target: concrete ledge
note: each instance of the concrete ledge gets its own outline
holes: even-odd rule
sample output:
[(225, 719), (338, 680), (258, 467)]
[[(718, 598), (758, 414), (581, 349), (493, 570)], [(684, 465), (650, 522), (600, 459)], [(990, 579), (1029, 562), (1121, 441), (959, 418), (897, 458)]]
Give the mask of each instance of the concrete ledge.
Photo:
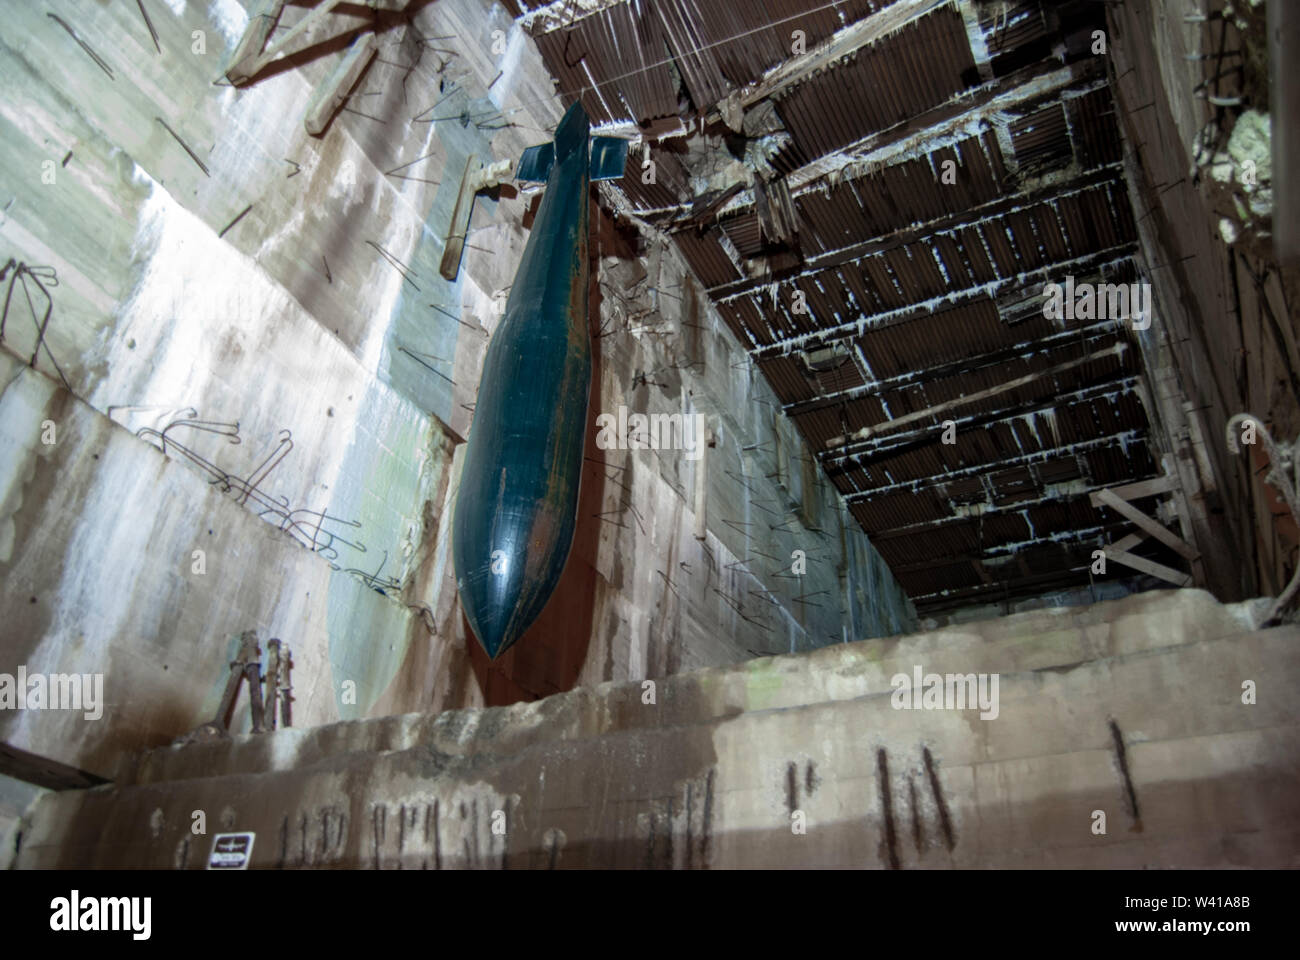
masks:
[(1203, 590), (1155, 591), (1092, 606), (1033, 612), (912, 635), (830, 646), (810, 653), (756, 659), (737, 666), (706, 669), (656, 680), (654, 708), (643, 704), (643, 683), (607, 683), (504, 708), (454, 710), (439, 714), (408, 714), (277, 733), (274, 742), (266, 737), (238, 737), (229, 742), (163, 748), (145, 753), (133, 772), (124, 771), (124, 782), (146, 783), (311, 766), (344, 753), (397, 751), (432, 742), (448, 754), (471, 754), (482, 740), (519, 750), (543, 738), (586, 739), (613, 731), (665, 727), (729, 718), (743, 713), (891, 694), (890, 678), (920, 665), (926, 673), (1015, 673), (1058, 670), (1089, 662), (1233, 635), (1255, 628), (1268, 601), (1223, 605)]
[[(136, 784), (49, 795), (35, 809), (16, 864), (25, 867), (203, 867), (213, 832), (233, 829), (257, 832), (254, 867), (1095, 867), (1300, 867), (1300, 709), (1291, 694), (1300, 678), (1300, 628), (1241, 632), (1242, 608), (1220, 608), (1203, 594), (1191, 590), (1129, 598), (1090, 612), (1070, 643), (1057, 642), (1061, 663), (1043, 666), (1022, 629), (1043, 617), (985, 623), (982, 647), (946, 652), (932, 635), (864, 643), (669, 679), (657, 705), (641, 704), (639, 685), (607, 685), (513, 708), (395, 717), (150, 754)], [(926, 671), (1001, 672), (998, 718), (981, 720), (975, 710), (895, 710), (883, 664), (918, 660)], [(781, 680), (753, 688), (746, 702), (727, 700), (733, 678), (748, 690), (755, 674)], [(206, 811), (208, 837), (190, 833), (194, 810)], [(858, 693), (830, 682), (848, 667)], [(1245, 680), (1255, 681), (1256, 703), (1241, 702)], [(1103, 813), (1106, 833), (1093, 833)]]

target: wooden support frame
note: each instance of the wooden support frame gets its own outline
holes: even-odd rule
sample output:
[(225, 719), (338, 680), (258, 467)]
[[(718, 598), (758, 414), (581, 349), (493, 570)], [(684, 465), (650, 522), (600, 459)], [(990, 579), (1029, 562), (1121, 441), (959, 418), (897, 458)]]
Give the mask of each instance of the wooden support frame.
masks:
[(250, 18), (244, 33), (232, 54), (230, 62), (225, 72), (226, 79), (237, 86), (248, 81), (254, 72), (246, 72), (246, 66), (258, 58), (283, 9), (287, 0), (265, 0), (260, 10)]
[(290, 29), (286, 34), (266, 49), (262, 49), (288, 0), (271, 0), (262, 13), (251, 19), (225, 73), (227, 80), (237, 86), (248, 83), (254, 76), (280, 56), (299, 35), (342, 4), (345, 0), (324, 0)]
[(1149, 535), (1162, 542), (1189, 561), (1198, 559), (1200, 555), (1196, 549), (1157, 521), (1143, 513), (1126, 500), (1117, 495), (1110, 487), (1093, 493), (1090, 498), (1093, 505), (1109, 507), (1130, 520)]
[(1192, 576), (1182, 572), (1123, 550), (1118, 550), (1111, 545), (1102, 550), (1106, 558), (1180, 587), (1192, 585)]
[[(1092, 493), (1089, 498), (1094, 507), (1107, 507), (1138, 526), (1138, 530), (1103, 548), (1105, 558), (1180, 587), (1204, 583), (1204, 571), (1199, 550), (1152, 518), (1135, 507), (1129, 501), (1160, 494), (1178, 495), (1181, 491), (1175, 475), (1167, 474), (1160, 477), (1103, 489)], [(1132, 553), (1131, 550), (1149, 536), (1155, 538), (1189, 561), (1193, 572), (1188, 574)]]
[(1168, 493), (1177, 489), (1176, 477), (1164, 475), (1155, 478), (1107, 488), (1107, 492), (1125, 501), (1129, 501), (1159, 494)]
[[(245, 85), (288, 50), (293, 41), (343, 4), (345, 0), (323, 0), (269, 47), (263, 50), (288, 0), (265, 0), (260, 11), (252, 17), (231, 58), (225, 72), (226, 79), (235, 86)], [(304, 117), (304, 126), (308, 134), (315, 137), (323, 135), (332, 117), (347, 99), (348, 94), (377, 54), (378, 41), (373, 29), (355, 39), (328, 77), (314, 92)], [(375, 8), (376, 0), (370, 0), (369, 5)]]
[(376, 54), (378, 49), (378, 42), (374, 33), (368, 33), (354, 41), (330, 76), (314, 93), (304, 118), (304, 126), (309, 135), (318, 137), (323, 134), (331, 118), (347, 99), (351, 90)]

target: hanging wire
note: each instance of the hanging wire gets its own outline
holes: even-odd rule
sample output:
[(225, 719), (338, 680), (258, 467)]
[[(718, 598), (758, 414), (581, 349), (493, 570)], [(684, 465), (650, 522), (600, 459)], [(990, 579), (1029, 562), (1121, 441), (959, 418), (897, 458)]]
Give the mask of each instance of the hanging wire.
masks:
[(688, 57), (718, 47), (723, 46), (792, 21), (803, 19), (813, 14), (842, 6), (849, 0), (831, 0), (819, 6), (769, 22), (713, 42), (681, 51), (677, 56), (670, 56), (619, 75), (569, 90), (557, 91), (545, 97), (523, 102), (508, 110), (495, 110), (479, 114), (469, 114), (439, 119), (463, 119), (472, 120), (489, 117), (504, 116), (523, 111), (556, 98), (579, 95), (588, 91), (595, 92), (600, 88), (673, 63), (678, 59)]

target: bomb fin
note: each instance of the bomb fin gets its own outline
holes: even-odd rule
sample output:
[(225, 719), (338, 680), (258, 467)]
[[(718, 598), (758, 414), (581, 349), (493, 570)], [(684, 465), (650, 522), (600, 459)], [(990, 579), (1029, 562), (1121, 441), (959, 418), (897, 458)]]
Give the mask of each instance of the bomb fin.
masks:
[(619, 179), (624, 175), (629, 144), (627, 140), (598, 136), (591, 139), (590, 177), (591, 181)]
[(519, 180), (541, 182), (547, 181), (555, 158), (555, 146), (553, 142), (527, 148), (522, 154), (516, 177)]

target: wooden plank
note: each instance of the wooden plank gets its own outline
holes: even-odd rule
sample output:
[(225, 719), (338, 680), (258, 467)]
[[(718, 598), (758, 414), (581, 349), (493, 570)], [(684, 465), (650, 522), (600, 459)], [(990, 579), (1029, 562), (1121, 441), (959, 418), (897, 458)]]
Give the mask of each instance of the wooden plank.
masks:
[(707, 537), (707, 464), (709, 457), (708, 437), (706, 432), (705, 436), (697, 438), (697, 442), (701, 445), (699, 459), (695, 461), (695, 468), (693, 499), (693, 510), (694, 514), (693, 535), (696, 540), (705, 541)]
[(1006, 393), (1046, 378), (1054, 377), (1067, 371), (1110, 356), (1121, 356), (1128, 345), (1122, 341), (1109, 348), (1090, 353), (1081, 358), (1063, 363), (1042, 371), (1029, 374), (981, 391), (951, 400), (890, 420), (878, 425), (863, 428), (850, 435), (831, 438), (825, 445), (825, 449), (829, 450), (856, 442), (874, 438), (904, 425), (940, 416), (952, 410)]
[(1128, 501), (1171, 491), (1177, 486), (1176, 478), (1166, 475), (1155, 478), (1108, 488), (1110, 492), (1121, 499)]
[[(1274, 66), (1270, 90), (1272, 129), (1271, 139), (1274, 200), (1274, 250), (1278, 261), (1289, 267), (1300, 266), (1300, 190), (1296, 190), (1294, 177), (1300, 168), (1300, 130), (1296, 130), (1295, 117), (1300, 110), (1300, 77), (1295, 73), (1293, 57), (1300, 56), (1300, 12), (1293, 3), (1276, 2), (1267, 6), (1267, 30), (1269, 59)], [(1293, 63), (1292, 69), (1282, 67), (1287, 62)]]
[(1129, 534), (1112, 544), (1108, 545), (1106, 549), (1111, 549), (1122, 552), (1126, 552), (1131, 550), (1146, 539), (1146, 535), (1135, 532)]
[(350, 91), (377, 52), (377, 39), (372, 32), (354, 41), (332, 73), (315, 92), (304, 117), (304, 127), (310, 136), (322, 136), (332, 116), (346, 100)]
[(226, 78), (233, 84), (246, 83), (252, 74), (245, 74), (240, 68), (243, 63), (249, 62), (260, 53), (286, 4), (286, 0), (266, 0), (259, 13), (253, 15), (232, 55), (225, 73)]
[[(233, 84), (245, 83), (276, 59), (296, 37), (323, 18), (341, 4), (344, 0), (325, 0), (293, 26), (287, 33), (264, 52), (248, 56), (234, 62), (226, 73), (227, 79)], [(239, 47), (243, 49), (248, 36), (247, 32)], [(250, 22), (249, 31), (253, 30), (254, 25)]]
[(477, 155), (471, 154), (467, 159), (445, 246), (444, 254), (440, 267), (441, 276), (450, 281), (454, 281), (458, 273), (468, 230), (475, 194), (478, 188), (483, 164)]
[(6, 743), (0, 743), (0, 774), (51, 790), (81, 790), (112, 782), (92, 773), (21, 749)]
[(1195, 456), (1195, 462), (1203, 493), (1214, 493), (1218, 488), (1218, 483), (1205, 440), (1199, 412), (1192, 401), (1185, 401), (1182, 406), (1188, 427), (1190, 444)]
[(1162, 542), (1189, 560), (1196, 560), (1199, 556), (1198, 552), (1179, 537), (1152, 518), (1147, 516), (1127, 502), (1114, 494), (1110, 489), (1103, 489), (1090, 494), (1090, 500), (1094, 506), (1105, 506), (1111, 508), (1136, 524), (1144, 531)]
[(1192, 582), (1191, 576), (1181, 572), (1125, 551), (1107, 547), (1104, 551), (1106, 557), (1116, 562), (1165, 581), (1180, 587), (1187, 586)]

